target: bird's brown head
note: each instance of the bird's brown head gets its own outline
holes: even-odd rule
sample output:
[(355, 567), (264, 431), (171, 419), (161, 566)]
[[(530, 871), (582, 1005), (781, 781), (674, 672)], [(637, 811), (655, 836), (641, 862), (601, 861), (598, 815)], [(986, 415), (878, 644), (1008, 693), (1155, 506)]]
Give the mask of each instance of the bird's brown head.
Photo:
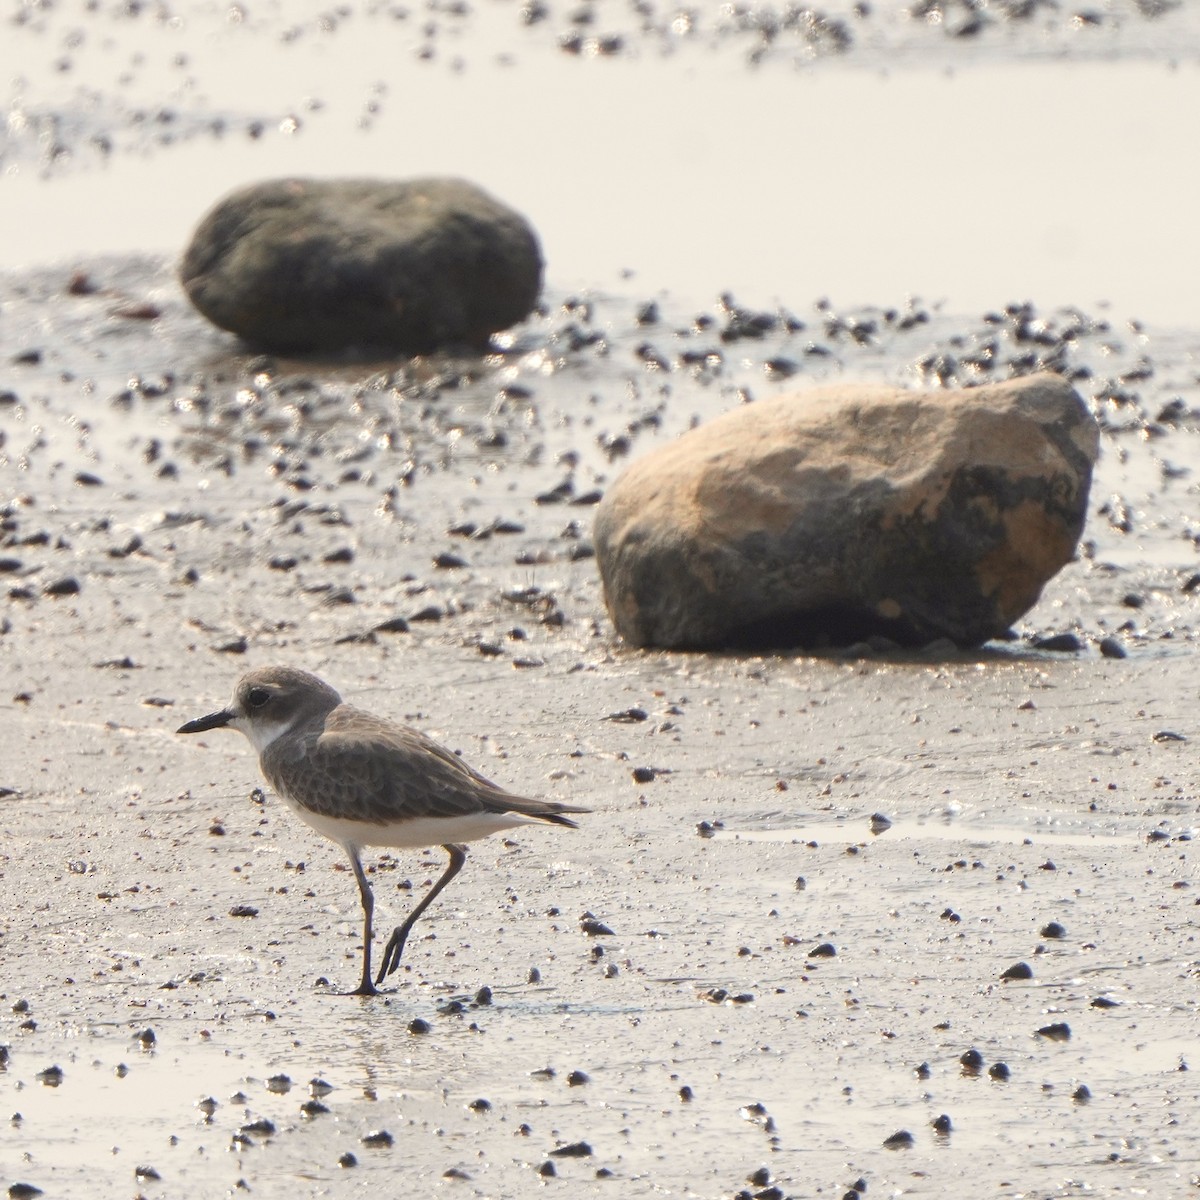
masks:
[(313, 674), (296, 668), (275, 666), (257, 669), (242, 676), (237, 682), (231, 703), (225, 708), (187, 722), (176, 731), (182, 734), (193, 734), (225, 727), (235, 728), (244, 734), (259, 752), (281, 735), (309, 721), (318, 719), (340, 704), (342, 699), (335, 689)]

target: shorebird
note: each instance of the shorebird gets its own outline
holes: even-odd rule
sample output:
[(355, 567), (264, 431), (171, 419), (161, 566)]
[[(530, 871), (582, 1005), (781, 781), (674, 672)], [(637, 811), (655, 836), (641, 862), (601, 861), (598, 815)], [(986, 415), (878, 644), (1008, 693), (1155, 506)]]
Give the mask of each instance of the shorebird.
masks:
[[(412, 926), (466, 862), (466, 842), (521, 825), (545, 823), (575, 828), (576, 823), (563, 814), (588, 812), (583, 808), (515, 795), (495, 785), (454, 754), (420, 732), (346, 704), (335, 689), (312, 673), (277, 665), (252, 671), (238, 679), (230, 706), (181, 725), (177, 733), (192, 734), (229, 726), (242, 732), (258, 753), (260, 770), (271, 787), (308, 824), (346, 850), (359, 887), (364, 918), (362, 976), (354, 995), (374, 995), (385, 978), (397, 969)], [(360, 860), (361, 847), (421, 848), (440, 844), (450, 857), (445, 871), (389, 939), (377, 977), (372, 982), (371, 959), (374, 897)]]

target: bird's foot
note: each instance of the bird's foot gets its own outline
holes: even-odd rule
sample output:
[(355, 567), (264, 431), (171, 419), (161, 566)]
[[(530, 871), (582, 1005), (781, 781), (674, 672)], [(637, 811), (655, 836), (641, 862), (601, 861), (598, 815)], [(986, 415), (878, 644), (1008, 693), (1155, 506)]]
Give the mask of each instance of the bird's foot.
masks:
[(327, 994), (338, 996), (354, 996), (369, 997), (379, 995), (391, 994), (396, 989), (380, 989), (368, 979), (360, 983), (355, 989), (343, 991), (332, 990)]
[(396, 971), (399, 966), (405, 943), (407, 930), (404, 937), (399, 936), (399, 929), (392, 937), (385, 949), (380, 967), (375, 979), (376, 984), (382, 984), (387, 977)]

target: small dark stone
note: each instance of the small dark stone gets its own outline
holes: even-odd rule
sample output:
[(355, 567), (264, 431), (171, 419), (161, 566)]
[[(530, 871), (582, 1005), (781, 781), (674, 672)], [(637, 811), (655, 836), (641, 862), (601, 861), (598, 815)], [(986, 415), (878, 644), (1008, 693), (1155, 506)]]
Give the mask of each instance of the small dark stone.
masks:
[(1091, 1097), (1090, 1089), (1084, 1084), (1080, 1084), (1072, 1093), (1072, 1099), (1077, 1103), (1086, 1103), (1090, 1101)]
[(253, 918), (258, 915), (259, 909), (250, 905), (236, 905), (231, 908), (229, 915), (235, 917)]
[(493, 1000), (493, 993), (491, 988), (485, 985), (478, 989), (474, 997), (473, 1002), (475, 1006), (480, 1007), (492, 1006)]
[(567, 1085), (573, 1087), (585, 1085), (590, 1082), (590, 1077), (584, 1072), (580, 1070), (572, 1070), (566, 1078)]
[(951, 1119), (947, 1114), (942, 1114), (935, 1118), (931, 1123), (932, 1127), (937, 1134), (944, 1136), (949, 1134), (952, 1130), (952, 1124)]
[(62, 596), (78, 594), (81, 590), (81, 585), (75, 577), (70, 576), (51, 582), (44, 587), (43, 593), (48, 596)]
[(649, 714), (644, 709), (637, 707), (633, 707), (608, 714), (603, 720), (619, 723), (638, 723), (647, 720)]
[(976, 1073), (982, 1069), (985, 1060), (982, 1054), (976, 1049), (972, 1048), (965, 1052), (960, 1058), (960, 1063), (967, 1072)]
[(1071, 1032), (1069, 1025), (1064, 1022), (1055, 1022), (1037, 1029), (1037, 1034), (1050, 1040), (1064, 1042), (1070, 1040)]
[(826, 942), (818, 945), (808, 952), (808, 957), (834, 957), (837, 953), (836, 947), (831, 943)]
[(918, 1079), (927, 1080), (932, 1077), (932, 1070), (930, 1066), (927, 1062), (923, 1062), (915, 1069), (915, 1073)]
[(387, 633), (399, 633), (408, 632), (410, 628), (408, 620), (401, 616), (396, 616), (382, 622), (374, 627), (374, 632)]
[(363, 1135), (361, 1139), (362, 1144), (370, 1148), (386, 1148), (393, 1145), (394, 1139), (390, 1132), (383, 1130), (377, 1130)]
[(557, 1170), (553, 1161), (547, 1160), (541, 1164), (537, 1171), (539, 1175), (546, 1178), (557, 1176)]
[(1007, 1064), (1002, 1062), (997, 1062), (990, 1067), (988, 1073), (990, 1077), (994, 1080), (1003, 1082), (1008, 1080), (1011, 1075), (1011, 1071)]
[(470, 1103), (466, 1106), (473, 1111), (480, 1113), (489, 1112), (492, 1108), (492, 1103), (485, 1098), (478, 1098)]
[(1033, 972), (1031, 967), (1026, 963), (1022, 961), (1014, 964), (1005, 969), (1001, 974), (1000, 978), (1003, 980), (1027, 980), (1033, 978)]
[(588, 936), (615, 936), (614, 931), (604, 923), (592, 917), (585, 915), (580, 922), (581, 931)]
[(1081, 640), (1075, 633), (1067, 632), (1034, 639), (1033, 644), (1034, 648), (1046, 651), (1066, 653), (1078, 653), (1084, 648)]
[(9, 1186), (8, 1193), (9, 1200), (32, 1200), (36, 1197), (43, 1195), (43, 1190), (32, 1184), (24, 1182), (16, 1182)]
[(317, 1099), (311, 1099), (301, 1104), (300, 1109), (302, 1115), (307, 1119), (312, 1119), (319, 1115), (327, 1114), (330, 1110), (327, 1106)]
[(351, 1152), (344, 1152), (337, 1160), (339, 1166), (343, 1168), (351, 1168), (357, 1166), (358, 1161), (355, 1155)]
[(593, 1152), (592, 1148), (586, 1141), (579, 1141), (556, 1148), (549, 1153), (554, 1157), (564, 1157), (579, 1158), (592, 1156)]
[(691, 1102), (694, 1098), (694, 1093), (692, 1088), (687, 1085), (682, 1085), (679, 1090), (679, 1097), (682, 1102)]
[(1101, 996), (1094, 998), (1091, 1002), (1091, 1007), (1102, 1009), (1112, 1009), (1120, 1006), (1120, 1002), (1108, 997)]
[(655, 779), (656, 773), (655, 769), (648, 767), (640, 766), (633, 769), (632, 773), (632, 777), (635, 783), (642, 784), (647, 784), (651, 782)]
[(894, 1150), (911, 1148), (915, 1144), (915, 1139), (909, 1131), (901, 1129), (884, 1140), (883, 1145), (886, 1149)]
[(1040, 936), (1050, 939), (1063, 939), (1066, 935), (1066, 928), (1057, 921), (1051, 921), (1040, 929)]
[(242, 1133), (248, 1135), (271, 1136), (276, 1132), (276, 1126), (269, 1118), (261, 1117), (245, 1124), (241, 1128)]
[(413, 1019), (409, 1024), (407, 1028), (409, 1033), (415, 1035), (422, 1035), (430, 1032), (431, 1026), (427, 1020), (418, 1017)]

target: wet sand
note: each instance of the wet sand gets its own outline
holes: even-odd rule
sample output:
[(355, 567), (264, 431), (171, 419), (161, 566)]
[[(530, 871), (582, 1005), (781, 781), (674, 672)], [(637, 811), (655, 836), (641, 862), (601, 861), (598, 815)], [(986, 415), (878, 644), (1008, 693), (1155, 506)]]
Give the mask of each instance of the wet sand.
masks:
[[(838, 308), (802, 291), (748, 307), (764, 336), (744, 337), (736, 301), (640, 286), (567, 292), (551, 277), (543, 309), (484, 360), (313, 363), (251, 355), (192, 314), (164, 261), (122, 256), (10, 271), (0, 279), (6, 369), (0, 384), (5, 748), (0, 787), (0, 1184), (37, 1186), (48, 1196), (351, 1195), (412, 1191), (512, 1197), (565, 1187), (574, 1195), (797, 1196), (988, 1194), (998, 1196), (1183, 1195), (1197, 1186), (1195, 786), (1198, 331), (1132, 323), (1105, 310), (1004, 307), (953, 313), (922, 303)], [(964, 654), (685, 655), (626, 651), (611, 635), (589, 550), (592, 504), (628, 459), (736, 403), (838, 378), (926, 385), (1016, 374), (1042, 365), (1069, 373), (1105, 430), (1082, 550), (1007, 642)], [(332, 994), (356, 982), (360, 931), (357, 890), (342, 857), (261, 793), (252, 751), (237, 735), (176, 738), (177, 725), (224, 702), (240, 671), (276, 661), (317, 670), (357, 703), (421, 727), (508, 787), (593, 808), (579, 830), (534, 830), (473, 845), (467, 867), (417, 929), (392, 994), (366, 1001)], [(443, 864), (439, 852), (371, 858), (380, 929), (401, 917)], [(1036, 649), (1038, 638), (1075, 635), (1075, 653)]]
[[(355, 1194), (404, 1178), (481, 1195), (525, 1195), (552, 1169), (577, 1192), (734, 1195), (764, 1166), (784, 1195), (842, 1194), (860, 1177), (875, 1191), (943, 1195), (967, 1173), (995, 1195), (1184, 1190), (1195, 1132), (1194, 788), (1195, 594), (1191, 589), (1194, 418), (1171, 428), (1152, 419), (1192, 360), (1183, 343), (1048, 315), (1042, 347), (1078, 372), (1128, 357), (1154, 369), (1133, 400), (1096, 406), (1107, 427), (1084, 554), (1053, 582), (1013, 643), (947, 658), (782, 654), (757, 657), (629, 653), (611, 636), (588, 548), (591, 501), (621, 464), (621, 437), (634, 454), (734, 401), (832, 375), (913, 379), (933, 347), (1005, 327), (943, 317), (888, 331), (886, 314), (804, 312), (804, 331), (722, 343), (728, 311), (648, 314), (630, 298), (555, 298), (491, 361), (321, 366), (241, 355), (190, 312), (167, 273), (151, 264), (99, 262), (87, 269), (99, 292), (64, 299), (62, 273), (9, 280), (6, 313), (42, 357), (13, 369), (18, 398), (5, 405), (7, 471), (21, 486), (6, 515), (6, 719), (17, 754), (5, 759), (3, 807), (4, 1092), (15, 1119), (4, 1133), (6, 1175), (56, 1194), (217, 1194), (244, 1180), (259, 1194)], [(357, 891), (341, 857), (260, 793), (251, 751), (237, 736), (176, 739), (176, 725), (219, 704), (246, 666), (279, 661), (316, 669), (358, 702), (421, 726), (510, 787), (593, 807), (580, 831), (534, 831), (479, 845), (408, 951), (395, 994), (367, 1002), (329, 994), (354, 983), (359, 947)], [(438, 852), (371, 859), (384, 928), (442, 868)], [(1080, 653), (1035, 651), (1033, 638), (1072, 632)], [(877, 322), (863, 345), (838, 330)], [(156, 321), (111, 315), (150, 303)], [(1102, 638), (1115, 637), (1129, 657), (1103, 657)], [(1028, 352), (1001, 333), (1001, 358)], [(786, 358), (805, 366), (773, 384)], [(884, 1148), (907, 1129), (912, 1149)], [(1021, 961), (1033, 977), (1002, 980)]]

